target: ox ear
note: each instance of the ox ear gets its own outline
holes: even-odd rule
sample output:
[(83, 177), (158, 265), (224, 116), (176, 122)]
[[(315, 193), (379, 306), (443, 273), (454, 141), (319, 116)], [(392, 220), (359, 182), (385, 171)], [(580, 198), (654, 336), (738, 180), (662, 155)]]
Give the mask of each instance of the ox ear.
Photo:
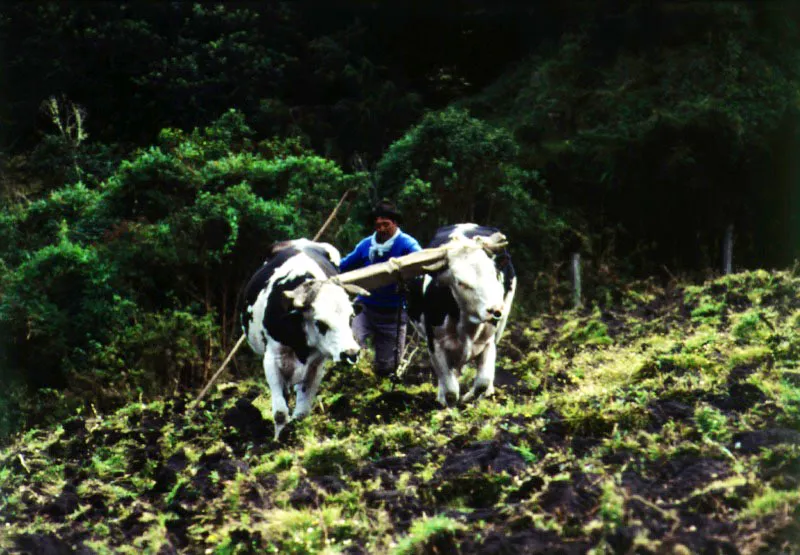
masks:
[(289, 291), (284, 292), (285, 299), (288, 299), (292, 306), (297, 309), (305, 309), (311, 306), (313, 299), (313, 294), (314, 290), (310, 283), (306, 282)]
[(352, 295), (369, 296), (371, 292), (357, 285), (353, 284), (341, 284), (342, 288), (348, 293)]
[(289, 291), (284, 292), (284, 296), (292, 308), (297, 309), (303, 308), (304, 304), (304, 300), (300, 292), (296, 288), (295, 290)]
[(505, 235), (500, 232), (496, 232), (488, 237), (479, 236), (474, 238), (477, 244), (482, 247), (485, 252), (491, 257), (494, 257), (497, 251), (508, 245), (508, 241)]

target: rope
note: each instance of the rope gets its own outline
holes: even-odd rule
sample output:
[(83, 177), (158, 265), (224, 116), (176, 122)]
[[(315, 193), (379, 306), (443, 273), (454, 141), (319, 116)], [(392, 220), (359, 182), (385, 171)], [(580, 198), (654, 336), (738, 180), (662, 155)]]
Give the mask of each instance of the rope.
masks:
[[(400, 349), (400, 334), (402, 322), (402, 314), (404, 309), (403, 302), (398, 305), (396, 322), (395, 353), (394, 370), (391, 375), (393, 379), (391, 379), (392, 388), (391, 389), (393, 392), (396, 381), (400, 378), (397, 373), (399, 369), (401, 356)], [(397, 273), (398, 291), (399, 293), (400, 291), (405, 299), (408, 288), (407, 284), (403, 278), (400, 265), (395, 262), (392, 266), (393, 271)]]

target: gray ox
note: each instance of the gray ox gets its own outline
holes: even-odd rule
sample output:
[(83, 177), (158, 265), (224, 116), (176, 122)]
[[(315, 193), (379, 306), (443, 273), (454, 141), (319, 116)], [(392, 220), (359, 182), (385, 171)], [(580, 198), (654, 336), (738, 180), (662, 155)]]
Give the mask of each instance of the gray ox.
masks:
[(272, 249), (270, 257), (251, 279), (245, 290), (245, 304), (241, 315), (243, 331), (252, 349), (263, 358), (263, 366), (271, 394), (276, 439), (289, 420), (284, 390), (293, 384), (297, 397), (292, 419), (299, 419), (310, 413), (324, 373), (324, 364), (327, 360), (344, 361), (353, 365), (357, 360), (360, 349), (350, 328), (354, 310), (348, 294), (369, 294), (363, 289), (353, 285), (342, 285), (333, 280), (338, 273), (339, 253), (332, 245), (300, 239), (277, 244)]
[(449, 245), (446, 269), (415, 280), (408, 294), (410, 317), (424, 327), (432, 365), (438, 380), (437, 400), (443, 406), (452, 406), (458, 403), (460, 395), (458, 377), (463, 367), (473, 360), (477, 362), (477, 373), (471, 389), (464, 396), (462, 400), (491, 395), (494, 391), (496, 344), (504, 330), (511, 307), (516, 287), (516, 277), (508, 253), (494, 254), (487, 249), (481, 239), (497, 233), (497, 229), (468, 223), (440, 228), (427, 248)]

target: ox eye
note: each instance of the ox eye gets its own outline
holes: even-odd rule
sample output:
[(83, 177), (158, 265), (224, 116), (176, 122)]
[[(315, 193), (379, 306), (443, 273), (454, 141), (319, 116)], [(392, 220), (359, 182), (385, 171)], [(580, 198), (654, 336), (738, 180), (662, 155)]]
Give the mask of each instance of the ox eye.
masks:
[(319, 320), (315, 320), (315, 324), (320, 334), (324, 335), (329, 329), (329, 325)]
[(472, 289), (472, 286), (465, 282), (460, 280), (458, 280), (457, 283), (458, 286), (463, 289), (468, 290)]

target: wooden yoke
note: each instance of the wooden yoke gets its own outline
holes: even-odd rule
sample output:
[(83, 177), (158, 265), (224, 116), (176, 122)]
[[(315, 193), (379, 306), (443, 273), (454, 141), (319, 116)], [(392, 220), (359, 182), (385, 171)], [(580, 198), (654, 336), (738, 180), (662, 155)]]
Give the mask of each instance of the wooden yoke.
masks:
[[(401, 282), (429, 272), (433, 272), (443, 269), (447, 266), (447, 254), (450, 249), (463, 247), (463, 243), (421, 250), (401, 257), (391, 258), (385, 262), (375, 264), (340, 274), (330, 280), (344, 285), (351, 284), (370, 290), (394, 283)], [(501, 251), (509, 244), (506, 238), (502, 233), (498, 232), (489, 237), (477, 237), (473, 239), (478, 247), (491, 252)]]

